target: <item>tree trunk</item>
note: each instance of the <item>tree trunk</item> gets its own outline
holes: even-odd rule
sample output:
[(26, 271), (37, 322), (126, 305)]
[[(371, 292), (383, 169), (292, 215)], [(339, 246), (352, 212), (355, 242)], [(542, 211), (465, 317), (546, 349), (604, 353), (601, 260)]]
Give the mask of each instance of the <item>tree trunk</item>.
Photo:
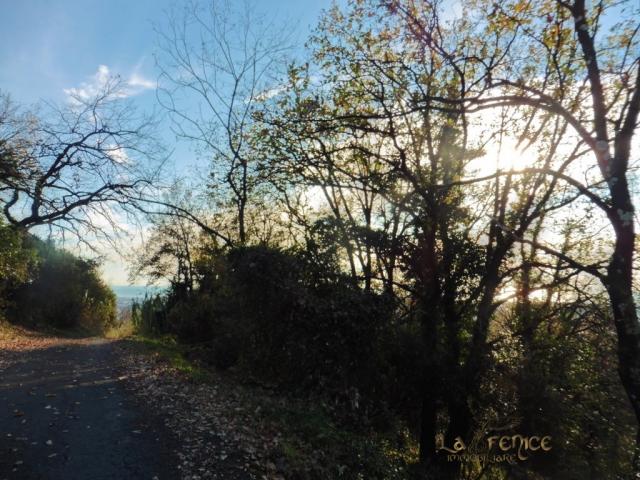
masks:
[[(633, 294), (632, 283), (633, 276), (632, 267), (635, 239), (633, 219), (633, 209), (626, 179), (622, 174), (611, 190), (612, 204), (618, 218), (613, 224), (616, 233), (615, 250), (608, 267), (608, 272), (606, 286), (611, 303), (618, 339), (619, 375), (637, 419), (640, 425), (640, 327)], [(635, 465), (636, 470), (640, 470), (640, 459), (636, 453)], [(637, 436), (637, 451), (640, 452), (640, 429)]]
[(238, 213), (239, 233), (239, 240), (241, 245), (244, 245), (246, 242), (245, 219), (245, 202), (241, 201), (239, 205)]
[(239, 233), (239, 240), (241, 245), (245, 245), (247, 239), (245, 223), (245, 215), (248, 198), (248, 165), (246, 160), (240, 157), (240, 161), (242, 169), (242, 181), (240, 193), (238, 200), (238, 211)]
[(438, 278), (435, 223), (431, 223), (428, 219), (424, 226), (423, 234), (419, 243), (419, 252), (414, 261), (417, 267), (419, 283), (423, 289), (423, 295), (421, 299), (421, 324), (423, 341), (424, 369), (423, 373), (421, 425), (420, 438), (420, 462), (423, 467), (434, 468), (437, 462), (435, 443), (437, 411), (437, 400), (440, 389), (437, 346), (438, 346), (439, 305), (440, 295)]

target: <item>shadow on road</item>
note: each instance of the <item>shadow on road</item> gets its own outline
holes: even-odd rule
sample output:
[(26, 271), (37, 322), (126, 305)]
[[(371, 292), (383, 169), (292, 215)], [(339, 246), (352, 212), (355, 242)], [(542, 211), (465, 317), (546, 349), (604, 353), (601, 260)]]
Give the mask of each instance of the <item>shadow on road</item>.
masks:
[(136, 401), (135, 397), (126, 388), (125, 378), (117, 368), (118, 341), (90, 338), (79, 340), (56, 339), (49, 347), (9, 352), (0, 349), (0, 356), (10, 356), (7, 367), (0, 371), (0, 479), (129, 479), (146, 478), (171, 479), (179, 477), (174, 453), (177, 441), (164, 426), (162, 420)]

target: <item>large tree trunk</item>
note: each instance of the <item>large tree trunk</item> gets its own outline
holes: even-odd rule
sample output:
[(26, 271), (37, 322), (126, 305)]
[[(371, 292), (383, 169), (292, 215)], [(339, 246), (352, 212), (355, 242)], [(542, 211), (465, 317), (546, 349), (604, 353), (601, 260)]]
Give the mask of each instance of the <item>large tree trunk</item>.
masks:
[(422, 379), (422, 405), (420, 431), (420, 462), (424, 468), (433, 469), (438, 461), (435, 449), (436, 424), (438, 403), (438, 397), (440, 392), (438, 347), (438, 329), (440, 314), (440, 291), (438, 277), (436, 242), (436, 225), (428, 220), (424, 226), (424, 231), (419, 243), (418, 255), (414, 259), (416, 270), (423, 293), (420, 301), (423, 344), (424, 368)]
[[(607, 276), (604, 283), (610, 298), (618, 339), (619, 374), (640, 426), (640, 328), (632, 291), (634, 245), (635, 241), (634, 222), (634, 208), (629, 189), (627, 174), (631, 149), (631, 141), (637, 126), (637, 122), (640, 109), (640, 64), (637, 69), (633, 93), (625, 107), (626, 113), (617, 120), (614, 141), (614, 157), (610, 155), (606, 98), (598, 62), (598, 54), (593, 37), (589, 32), (585, 0), (576, 0), (570, 10), (575, 20), (575, 30), (585, 60), (593, 105), (593, 123), (596, 139), (594, 150), (603, 179), (608, 183), (611, 199), (611, 211), (608, 215), (616, 235), (614, 251), (609, 263)], [(640, 431), (637, 437), (635, 468), (640, 474)]]
[[(619, 375), (640, 426), (640, 326), (638, 319), (632, 285), (633, 272), (632, 268), (635, 240), (633, 208), (625, 175), (621, 174), (611, 188), (612, 204), (618, 218), (613, 223), (616, 235), (615, 249), (609, 264), (606, 286), (611, 303), (618, 340)], [(636, 469), (640, 471), (640, 459), (636, 453)], [(640, 429), (637, 438), (637, 451), (640, 451)]]

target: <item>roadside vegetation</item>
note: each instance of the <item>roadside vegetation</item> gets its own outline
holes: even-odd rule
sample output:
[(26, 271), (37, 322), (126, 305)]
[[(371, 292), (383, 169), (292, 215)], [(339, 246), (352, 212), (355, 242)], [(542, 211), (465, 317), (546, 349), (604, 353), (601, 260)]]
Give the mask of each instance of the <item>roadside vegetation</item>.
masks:
[[(270, 478), (294, 478), (315, 479), (340, 478), (404, 479), (409, 477), (417, 464), (417, 442), (401, 424), (380, 428), (371, 424), (357, 407), (351, 406), (345, 409), (345, 399), (339, 400), (321, 392), (303, 387), (292, 389), (250, 372), (250, 367), (242, 368), (225, 364), (224, 368), (216, 367), (213, 350), (210, 344), (195, 345), (179, 341), (175, 334), (144, 333), (139, 330), (127, 338), (129, 350), (166, 364), (171, 372), (163, 375), (182, 379), (188, 384), (201, 384), (211, 388), (217, 402), (234, 402), (222, 409), (239, 433), (239, 449), (246, 448), (260, 458), (253, 470)], [(192, 406), (206, 410), (205, 405)]]
[[(314, 479), (620, 479), (640, 476), (640, 335), (637, 256), (638, 132), (640, 112), (640, 13), (637, 2), (479, 0), (456, 2), (351, 0), (326, 10), (302, 49), (292, 48), (288, 30), (245, 3), (196, 0), (170, 12), (166, 28), (158, 30), (156, 99), (179, 142), (185, 142), (199, 160), (197, 174), (163, 178), (165, 159), (153, 120), (136, 115), (119, 78), (108, 79), (97, 98), (74, 95), (66, 105), (46, 114), (21, 112), (6, 97), (0, 116), (0, 193), (3, 215), (0, 231), (0, 309), (10, 322), (103, 331), (116, 338), (132, 333), (139, 347), (164, 359), (173, 370), (149, 377), (152, 360), (139, 369), (140, 390), (149, 400), (157, 396), (184, 430), (199, 420), (185, 417), (185, 409), (210, 407), (211, 430), (241, 411), (236, 436), (253, 420), (264, 442), (270, 478)], [(145, 239), (131, 248), (131, 278), (169, 284), (168, 291), (133, 304), (129, 324), (115, 324), (115, 298), (98, 276), (96, 266), (33, 236), (40, 227), (81, 237), (83, 228), (99, 239), (101, 224), (117, 227), (121, 220), (145, 225)], [(487, 447), (487, 438), (501, 435), (552, 438), (552, 449), (492, 463), (446, 459), (452, 452), (504, 453), (503, 447)], [(187, 394), (172, 372), (191, 382)]]
[[(419, 326), (396, 321), (384, 296), (364, 292), (348, 283), (335, 267), (325, 262), (306, 262), (304, 253), (257, 247), (241, 247), (202, 261), (194, 272), (203, 281), (188, 293), (178, 284), (162, 296), (153, 296), (133, 305), (132, 318), (136, 333), (132, 338), (194, 382), (230, 386), (240, 392), (239, 400), (245, 410), (255, 412), (250, 421), (263, 426), (265, 436), (282, 435), (281, 442), (266, 453), (268, 458), (278, 459), (283, 478), (421, 478), (415, 419), (420, 415), (420, 376), (414, 367), (424, 346), (412, 334)], [(572, 447), (559, 445), (548, 457), (528, 459), (527, 466), (545, 472), (571, 472), (600, 465), (620, 472), (630, 468), (632, 450), (619, 444), (620, 437), (633, 438), (632, 418), (619, 383), (605, 369), (593, 370), (590, 365), (605, 365), (612, 360), (611, 332), (598, 326), (589, 334), (599, 347), (595, 349), (574, 333), (580, 324), (570, 320), (576, 309), (589, 318), (582, 305), (559, 305), (543, 331), (531, 339), (530, 352), (524, 357), (520, 345), (507, 337), (498, 366), (489, 373), (493, 387), (482, 394), (487, 406), (497, 401), (521, 428), (540, 432), (580, 445), (587, 430), (601, 442), (596, 450), (577, 451)], [(503, 309), (498, 320), (503, 333), (517, 331), (519, 319), (514, 308)], [(536, 302), (530, 307), (538, 315), (544, 315), (545, 305)], [(318, 302), (317, 296), (330, 295)]]
[(0, 235), (3, 239), (0, 284), (0, 317), (4, 322), (49, 331), (63, 331), (67, 333), (84, 334), (102, 333), (116, 323), (116, 299), (114, 294), (102, 280), (96, 262), (84, 260), (66, 251), (25, 232), (17, 231), (9, 227), (0, 225)]

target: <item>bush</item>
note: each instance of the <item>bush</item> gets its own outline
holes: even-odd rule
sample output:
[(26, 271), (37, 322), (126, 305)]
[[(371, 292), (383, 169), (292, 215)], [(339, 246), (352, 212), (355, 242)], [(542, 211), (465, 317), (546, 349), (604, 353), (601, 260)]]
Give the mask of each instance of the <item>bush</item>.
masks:
[(14, 295), (16, 287), (28, 281), (32, 272), (37, 267), (37, 255), (35, 250), (27, 245), (25, 241), (26, 235), (23, 233), (5, 225), (0, 217), (0, 321), (6, 316), (6, 310), (10, 308), (14, 305)]
[(165, 298), (160, 295), (154, 295), (152, 296), (146, 296), (141, 303), (134, 301), (131, 307), (131, 320), (137, 331), (147, 334), (159, 334), (167, 330), (166, 314), (167, 306)]
[[(388, 343), (393, 305), (387, 298), (377, 293), (365, 292), (328, 263), (320, 264), (310, 260), (304, 252), (256, 246), (233, 249), (224, 254), (214, 256), (200, 264), (200, 288), (186, 295), (179, 288), (165, 297), (163, 306), (150, 298), (140, 308), (142, 315), (138, 322), (148, 331), (174, 334), (185, 343), (206, 343), (211, 347), (209, 361), (219, 367), (226, 368), (236, 365), (267, 381), (291, 388), (311, 389), (319, 387), (354, 405), (358, 403), (363, 394), (380, 395), (378, 378), (384, 372), (381, 345)], [(156, 312), (144, 315), (145, 309)]]
[(36, 251), (37, 266), (31, 274), (29, 279), (15, 286), (11, 295), (13, 302), (10, 315), (14, 322), (63, 328), (78, 328), (97, 333), (113, 325), (116, 319), (116, 299), (114, 294), (101, 279), (95, 262), (81, 259), (66, 251), (56, 248), (50, 243), (45, 243), (33, 237), (26, 237), (25, 247)]
[[(408, 419), (416, 409), (419, 380), (420, 336), (408, 326), (398, 327), (394, 320), (395, 305), (387, 296), (360, 288), (350, 277), (343, 275), (329, 253), (252, 246), (233, 249), (200, 260), (198, 286), (192, 291), (178, 286), (162, 297), (151, 297), (135, 308), (137, 325), (148, 333), (170, 334), (186, 347), (190, 355), (223, 369), (233, 367), (245, 380), (250, 379), (301, 401), (302, 409), (282, 422), (291, 427), (277, 456), (285, 459), (294, 478), (351, 478), (358, 471), (368, 478), (400, 478), (406, 473), (400, 469), (407, 461), (403, 456), (389, 460), (390, 453), (406, 450), (404, 442), (398, 447), (392, 434), (389, 441), (381, 441), (387, 433), (399, 430), (398, 413)], [(307, 460), (318, 457), (312, 466)]]
[(344, 390), (358, 384), (367, 390), (375, 390), (376, 384), (380, 340), (384, 330), (390, 324), (391, 306), (381, 295), (364, 292), (345, 277), (332, 272), (328, 275), (318, 271), (301, 252), (276, 250), (263, 247), (248, 247), (230, 251), (223, 262), (217, 262), (212, 273), (216, 280), (209, 283), (213, 319), (209, 317), (213, 326), (212, 334), (239, 346), (238, 361), (263, 377), (292, 386), (310, 387), (319, 385)]

